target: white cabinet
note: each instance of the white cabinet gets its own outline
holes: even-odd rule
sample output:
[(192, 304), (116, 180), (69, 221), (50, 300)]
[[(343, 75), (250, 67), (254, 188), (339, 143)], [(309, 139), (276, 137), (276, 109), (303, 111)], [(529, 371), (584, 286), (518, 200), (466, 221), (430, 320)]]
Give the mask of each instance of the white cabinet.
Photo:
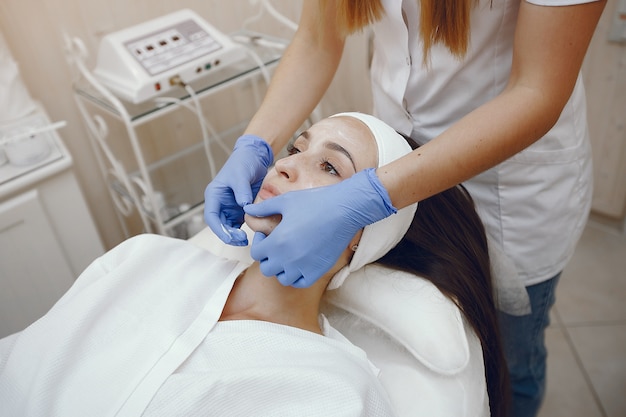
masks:
[(91, 261), (105, 252), (103, 246), (72, 170), (72, 159), (61, 141), (56, 134), (51, 133), (49, 139), (53, 150), (47, 158), (35, 166), (25, 167), (0, 166), (0, 338), (23, 329), (47, 312)]
[(39, 192), (33, 190), (0, 204), (0, 277), (0, 336), (5, 336), (27, 326), (45, 313), (71, 285), (74, 275), (63, 252), (61, 243), (56, 236), (39, 198)]

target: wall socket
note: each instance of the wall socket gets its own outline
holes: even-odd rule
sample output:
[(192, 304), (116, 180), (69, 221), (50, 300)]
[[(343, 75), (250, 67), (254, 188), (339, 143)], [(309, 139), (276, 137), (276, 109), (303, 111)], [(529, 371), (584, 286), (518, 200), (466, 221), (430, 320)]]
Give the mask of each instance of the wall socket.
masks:
[(626, 43), (626, 0), (618, 0), (615, 10), (611, 27), (609, 32), (608, 39), (611, 42)]

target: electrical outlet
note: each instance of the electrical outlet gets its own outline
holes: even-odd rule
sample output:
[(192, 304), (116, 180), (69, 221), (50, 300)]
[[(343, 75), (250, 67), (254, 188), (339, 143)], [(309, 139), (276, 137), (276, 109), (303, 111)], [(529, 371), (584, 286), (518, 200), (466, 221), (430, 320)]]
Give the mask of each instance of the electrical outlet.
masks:
[(612, 24), (609, 33), (608, 40), (612, 42), (626, 43), (626, 0), (618, 0), (618, 4), (616, 6)]

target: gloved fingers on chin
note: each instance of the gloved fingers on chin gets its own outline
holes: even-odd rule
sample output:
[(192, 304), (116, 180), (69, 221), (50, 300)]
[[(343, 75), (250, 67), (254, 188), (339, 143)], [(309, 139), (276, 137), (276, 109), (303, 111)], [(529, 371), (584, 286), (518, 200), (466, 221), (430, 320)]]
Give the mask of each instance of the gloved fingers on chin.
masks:
[(300, 276), (299, 278), (294, 281), (291, 285), (292, 287), (297, 288), (307, 288), (311, 286), (313, 284), (309, 282), (308, 282), (304, 276)]
[(260, 266), (261, 271), (265, 276), (270, 277), (276, 276), (280, 274), (284, 274), (283, 269), (278, 265), (272, 262), (268, 258), (264, 258), (266, 259), (259, 260)]
[(283, 286), (293, 286), (294, 283), (299, 281), (303, 279), (299, 269), (286, 267), (284, 271), (279, 272), (281, 273), (276, 274), (276, 277)]
[(252, 189), (250, 184), (246, 182), (245, 184), (239, 185), (234, 186), (232, 189), (234, 196), (236, 202), (239, 207), (244, 207), (252, 203), (254, 198), (253, 196)]
[[(294, 278), (289, 277), (285, 272), (286, 271), (283, 271), (275, 275), (277, 279), (283, 286), (290, 286), (294, 282)], [(296, 281), (301, 278), (301, 277), (295, 279)]]
[[(252, 245), (250, 251), (250, 256), (255, 260), (260, 262), (267, 259), (267, 257), (264, 252), (262, 243), (267, 236), (260, 232), (255, 232), (253, 239)], [(279, 270), (275, 272), (280, 272)]]
[(263, 201), (259, 203), (251, 204), (244, 206), (243, 209), (245, 213), (255, 217), (266, 217), (272, 215), (278, 214), (282, 214), (280, 209), (281, 205), (280, 201), (282, 196), (278, 196), (273, 198)]

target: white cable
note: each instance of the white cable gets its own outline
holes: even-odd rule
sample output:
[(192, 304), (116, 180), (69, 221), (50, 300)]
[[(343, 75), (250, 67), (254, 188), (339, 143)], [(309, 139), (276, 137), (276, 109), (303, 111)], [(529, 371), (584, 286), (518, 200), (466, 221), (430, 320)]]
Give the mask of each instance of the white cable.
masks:
[[(251, 49), (247, 44), (257, 44), (262, 46), (284, 50), (286, 46), (261, 37), (257, 37), (241, 35), (233, 36), (233, 40), (245, 46), (247, 51), (253, 56), (269, 86), (269, 74), (264, 73), (265, 66), (257, 55)], [(294, 32), (298, 29), (298, 24), (289, 19), (275, 9), (272, 5), (269, 0), (251, 0), (250, 3), (254, 5), (260, 2), (262, 6), (258, 13), (245, 21), (243, 25), (244, 28), (253, 21), (259, 20), (262, 15), (263, 10), (265, 10), (278, 21)], [(321, 119), (321, 111), (319, 103), (313, 110), (308, 118), (309, 123), (313, 124)]]
[[(264, 9), (262, 5), (255, 16), (250, 17), (243, 22), (242, 27), (244, 29), (246, 29), (248, 25), (254, 22), (259, 20), (262, 17)], [(253, 3), (257, 3), (256, 1), (250, 2)]]
[(176, 104), (181, 106), (190, 111), (198, 117), (203, 119), (200, 121), (201, 127), (204, 126), (209, 132), (213, 137), (215, 141), (227, 155), (232, 151), (228, 146), (225, 145), (220, 136), (213, 127), (203, 115), (200, 108), (200, 114), (198, 111), (196, 106), (192, 106), (178, 98), (170, 97), (158, 97), (153, 100), (158, 104), (160, 103), (165, 104)]
[(253, 6), (258, 3), (261, 3), (261, 7), (257, 14), (245, 20), (242, 26), (244, 29), (251, 23), (260, 19), (263, 14), (264, 9), (273, 17), (278, 21), (294, 32), (297, 32), (298, 25), (293, 21), (289, 19), (279, 12), (270, 4), (269, 0), (251, 0), (250, 2)]
[(243, 46), (247, 54), (254, 60), (262, 75), (267, 86), (269, 86), (270, 81), (271, 77), (264, 62), (260, 57), (249, 45), (252, 41), (252, 37), (241, 35), (236, 35), (231, 37), (234, 41)]
[(199, 101), (195, 92), (189, 85), (185, 85), (185, 89), (190, 95), (198, 113), (198, 119), (200, 123), (203, 140), (205, 151), (209, 164), (211, 175), (211, 179), (216, 177), (216, 169), (215, 164), (210, 147), (210, 140), (207, 131), (207, 126), (205, 122), (205, 118), (202, 116), (202, 112), (201, 107)]
[(199, 121), (203, 138), (203, 143), (209, 166), (212, 178), (216, 177), (216, 168), (210, 147), (211, 140), (210, 139), (209, 134), (213, 137), (215, 141), (228, 156), (231, 151), (222, 141), (219, 135), (212, 126), (206, 119), (203, 114), (201, 106), (197, 95), (191, 86), (185, 84), (184, 87), (189, 94), (195, 106), (192, 106), (178, 98), (170, 97), (158, 97), (153, 100), (157, 103), (168, 103), (177, 104), (189, 110), (196, 115)]
[(260, 0), (265, 9), (277, 20), (288, 28), (295, 32), (297, 31), (298, 25), (277, 11), (271, 4), (268, 0)]

